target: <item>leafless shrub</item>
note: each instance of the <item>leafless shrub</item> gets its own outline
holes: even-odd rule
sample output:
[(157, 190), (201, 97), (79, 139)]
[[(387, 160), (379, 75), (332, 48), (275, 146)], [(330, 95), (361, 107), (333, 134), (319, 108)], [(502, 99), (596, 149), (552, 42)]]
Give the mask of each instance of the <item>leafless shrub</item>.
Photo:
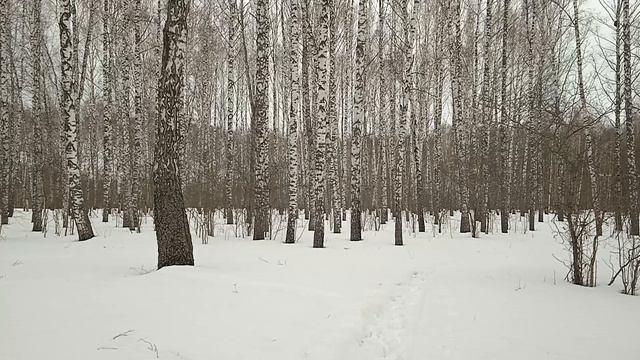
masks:
[(610, 286), (614, 283), (619, 275), (623, 286), (622, 293), (635, 296), (638, 289), (638, 280), (640, 277), (640, 237), (628, 234), (623, 231), (618, 231), (613, 235), (616, 240), (616, 248), (613, 253), (617, 260), (617, 270), (612, 276), (608, 285)]
[(568, 262), (563, 262), (569, 269), (567, 279), (574, 284), (582, 286), (592, 287), (596, 286), (597, 280), (597, 262), (596, 258), (598, 249), (599, 237), (596, 233), (595, 222), (595, 218), (591, 210), (567, 212), (566, 222), (553, 221), (556, 230), (556, 234), (562, 241), (565, 246), (566, 251), (570, 254), (570, 258)]

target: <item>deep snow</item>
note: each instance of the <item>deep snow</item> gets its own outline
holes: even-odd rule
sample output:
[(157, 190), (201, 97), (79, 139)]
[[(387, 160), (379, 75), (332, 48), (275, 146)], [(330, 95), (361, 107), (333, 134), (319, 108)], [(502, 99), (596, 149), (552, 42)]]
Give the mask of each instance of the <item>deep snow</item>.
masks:
[[(151, 223), (144, 226), (141, 235), (92, 219), (98, 237), (85, 242), (76, 242), (74, 236), (55, 237), (52, 223), (47, 238), (30, 232), (29, 213), (17, 212), (9, 225), (3, 227), (0, 243), (0, 360), (175, 359), (296, 359), (476, 359), (640, 359), (640, 298), (619, 294), (620, 285), (605, 286), (611, 271), (604, 265), (611, 248), (601, 247), (600, 284), (597, 288), (579, 288), (563, 281), (567, 270), (555, 257), (567, 258), (549, 223), (537, 224), (538, 231), (523, 233), (524, 219), (512, 218), (518, 233), (489, 235), (478, 239), (447, 232), (436, 236), (432, 230), (422, 234), (405, 233), (405, 247), (393, 246), (393, 222), (379, 232), (365, 231), (363, 242), (348, 242), (348, 233), (335, 235), (326, 230), (326, 249), (312, 249), (312, 234), (306, 230), (297, 244), (287, 245), (278, 240), (255, 241), (233, 237), (234, 229), (220, 224), (206, 246), (194, 236), (195, 267), (173, 267), (155, 271), (156, 245)], [(449, 226), (457, 228), (455, 220)]]

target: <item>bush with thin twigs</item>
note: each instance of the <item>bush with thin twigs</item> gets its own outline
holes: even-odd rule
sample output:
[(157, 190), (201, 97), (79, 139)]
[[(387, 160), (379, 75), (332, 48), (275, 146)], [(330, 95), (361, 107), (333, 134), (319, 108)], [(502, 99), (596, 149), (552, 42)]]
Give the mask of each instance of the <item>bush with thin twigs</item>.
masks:
[[(611, 286), (615, 281), (619, 275), (623, 284), (622, 294), (636, 295), (638, 288), (638, 280), (640, 277), (640, 236), (628, 235), (628, 232), (620, 231), (616, 231), (613, 236), (616, 238), (616, 248), (613, 252), (617, 260), (617, 271), (613, 273), (610, 281), (608, 285)], [(614, 268), (611, 264), (610, 266), (614, 271)]]
[(566, 222), (553, 221), (556, 235), (560, 238), (565, 246), (566, 251), (570, 254), (570, 258), (568, 262), (562, 261), (569, 270), (565, 279), (576, 285), (591, 287), (595, 287), (597, 283), (597, 262), (596, 258), (598, 249), (599, 237), (596, 233), (595, 222), (595, 218), (591, 210), (566, 212)]

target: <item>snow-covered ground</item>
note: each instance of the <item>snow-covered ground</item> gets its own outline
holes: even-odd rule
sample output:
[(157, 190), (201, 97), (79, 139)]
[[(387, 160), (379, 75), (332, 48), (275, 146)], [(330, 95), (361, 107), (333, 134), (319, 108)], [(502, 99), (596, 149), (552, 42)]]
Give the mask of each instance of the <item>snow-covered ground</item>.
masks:
[[(98, 238), (78, 243), (73, 236), (63, 237), (30, 233), (29, 213), (17, 212), (10, 225), (3, 227), (0, 243), (0, 360), (175, 359), (263, 359), (267, 360), (336, 359), (455, 359), (474, 360), (497, 359), (640, 359), (640, 298), (620, 295), (620, 285), (605, 286), (611, 272), (601, 260), (599, 288), (580, 288), (564, 282), (565, 267), (553, 257), (567, 258), (549, 223), (538, 224), (538, 231), (521, 233), (525, 223), (513, 218), (519, 233), (489, 235), (478, 239), (448, 232), (435, 236), (432, 230), (420, 235), (405, 233), (405, 247), (394, 247), (392, 222), (379, 232), (366, 231), (362, 242), (348, 242), (348, 233), (336, 235), (326, 231), (326, 249), (312, 249), (312, 234), (306, 231), (297, 244), (287, 245), (278, 240), (256, 241), (234, 238), (234, 230), (221, 226), (205, 246), (194, 236), (195, 267), (173, 267), (155, 271), (156, 245), (151, 225), (147, 224), (140, 235), (93, 219)], [(601, 257), (608, 259), (610, 249), (601, 248)]]

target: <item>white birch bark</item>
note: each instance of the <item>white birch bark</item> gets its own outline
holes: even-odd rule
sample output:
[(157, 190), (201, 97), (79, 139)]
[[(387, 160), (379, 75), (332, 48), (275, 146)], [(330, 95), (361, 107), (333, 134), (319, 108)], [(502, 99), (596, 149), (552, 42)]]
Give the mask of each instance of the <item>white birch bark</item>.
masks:
[(34, 125), (33, 132), (33, 163), (32, 182), (33, 200), (32, 209), (33, 213), (32, 220), (32, 231), (42, 231), (42, 210), (45, 204), (44, 192), (43, 165), (43, 140), (41, 122), (43, 122), (42, 111), (42, 97), (43, 91), (41, 79), (42, 75), (41, 57), (42, 53), (42, 47), (41, 0), (34, 0), (32, 6), (31, 38), (30, 39), (31, 46), (32, 76), (32, 113)]
[(73, 50), (71, 39), (70, 19), (71, 15), (71, 7), (70, 0), (60, 0), (60, 18), (59, 22), (60, 34), (61, 80), (61, 108), (62, 118), (64, 123), (66, 144), (65, 149), (69, 186), (70, 198), (70, 206), (73, 217), (76, 223), (78, 236), (80, 241), (87, 240), (94, 237), (93, 230), (86, 211), (84, 208), (84, 198), (81, 184), (78, 151), (78, 127), (73, 95), (73, 78), (74, 70), (72, 66)]
[(366, 105), (365, 98), (365, 76), (364, 72), (366, 64), (365, 50), (367, 30), (367, 0), (359, 0), (357, 25), (356, 60), (354, 102), (354, 115), (352, 121), (351, 168), (351, 226), (350, 241), (362, 241), (361, 206), (360, 195), (362, 179), (361, 166), (362, 136)]
[(631, 225), (630, 228), (630, 235), (640, 235), (640, 224), (638, 216), (638, 197), (637, 172), (635, 158), (635, 137), (633, 116), (632, 89), (632, 77), (631, 44), (632, 40), (631, 35), (631, 22), (629, 6), (629, 0), (623, 0), (623, 53), (624, 85), (623, 94), (624, 102), (625, 122), (627, 153), (627, 179), (629, 195), (629, 212)]
[(382, 131), (383, 136), (380, 142), (381, 151), (380, 158), (380, 193), (381, 202), (380, 207), (381, 215), (380, 224), (385, 224), (387, 220), (388, 204), (388, 162), (387, 158), (388, 148), (388, 143), (386, 140), (390, 134), (387, 107), (388, 103), (387, 86), (386, 78), (387, 74), (385, 63), (384, 31), (385, 23), (385, 0), (379, 0), (378, 37), (379, 75), (379, 88), (380, 108), (378, 121)]
[(597, 235), (602, 236), (602, 222), (596, 170), (593, 149), (593, 144), (591, 132), (591, 125), (592, 120), (590, 115), (588, 114), (587, 103), (584, 86), (583, 73), (583, 60), (581, 46), (581, 34), (579, 28), (579, 17), (578, 0), (573, 0), (573, 5), (574, 15), (573, 24), (575, 36), (576, 48), (576, 58), (578, 81), (578, 88), (581, 106), (579, 115), (584, 122), (585, 130), (584, 129), (587, 153), (587, 164), (589, 175), (593, 209), (595, 218)]
[(324, 171), (326, 159), (325, 154), (327, 143), (328, 132), (329, 90), (329, 48), (328, 44), (329, 22), (329, 0), (322, 0), (320, 3), (320, 17), (318, 26), (316, 56), (316, 71), (318, 83), (316, 137), (315, 158), (315, 222), (313, 248), (320, 248), (324, 247), (324, 192), (326, 180)]
[(500, 167), (500, 201), (501, 233), (508, 233), (509, 229), (509, 205), (510, 179), (509, 175), (510, 169), (509, 153), (510, 153), (509, 145), (510, 143), (508, 134), (509, 132), (507, 114), (507, 91), (508, 39), (508, 28), (510, 0), (504, 0), (503, 4), (502, 25), (501, 68), (500, 99), (500, 121), (499, 125)]
[(102, 21), (103, 22), (102, 57), (103, 101), (104, 102), (103, 119), (103, 203), (102, 222), (108, 222), (111, 209), (111, 182), (113, 171), (113, 150), (111, 110), (112, 102), (112, 82), (110, 48), (110, 40), (109, 25), (110, 7), (109, 0), (104, 0), (103, 4)]
[(235, 61), (236, 23), (236, 0), (229, 0), (229, 14), (228, 42), (227, 67), (227, 111), (226, 156), (225, 189), (226, 205), (225, 214), (226, 224), (233, 224), (233, 197), (232, 193), (233, 177), (233, 125), (235, 109), (234, 103), (235, 93), (235, 82), (234, 65)]
[(288, 177), (289, 181), (288, 188), (288, 218), (287, 231), (285, 241), (287, 243), (294, 243), (296, 236), (296, 228), (298, 213), (297, 199), (298, 189), (298, 152), (297, 148), (298, 134), (298, 113), (300, 98), (300, 67), (299, 65), (301, 45), (300, 36), (301, 38), (300, 25), (298, 20), (300, 12), (299, 5), (299, 0), (291, 0), (291, 16), (290, 21), (291, 47), (289, 55), (291, 78), (291, 99), (287, 139), (288, 147)]
[(142, 62), (142, 51), (141, 44), (142, 40), (141, 33), (141, 0), (135, 0), (134, 17), (134, 29), (133, 60), (133, 87), (133, 122), (131, 126), (133, 132), (132, 141), (130, 145), (132, 154), (131, 183), (131, 199), (130, 206), (131, 222), (130, 229), (140, 232), (139, 204), (140, 200), (141, 184), (140, 184), (143, 172), (142, 151), (142, 78), (141, 74)]
[(269, 160), (268, 156), (269, 146), (267, 133), (269, 120), (269, 86), (270, 78), (269, 73), (270, 39), (269, 0), (257, 0), (256, 9), (257, 34), (256, 39), (256, 67), (254, 112), (253, 117), (255, 121), (255, 149), (256, 153), (255, 174), (255, 207), (254, 230), (254, 240), (265, 240), (265, 235), (269, 230), (270, 219), (268, 185), (267, 181)]
[[(401, 84), (402, 88), (402, 95), (400, 105), (400, 114), (398, 130), (398, 135), (399, 139), (396, 147), (397, 161), (395, 192), (395, 245), (399, 246), (403, 245), (402, 224), (402, 189), (405, 184), (404, 178), (405, 166), (405, 146), (407, 122), (409, 115), (410, 105), (416, 107), (411, 104), (412, 92), (412, 73), (414, 58), (413, 50), (414, 52), (415, 14), (419, 6), (419, 0), (414, 0), (411, 16), (409, 13), (409, 0), (402, 3), (403, 25), (404, 29), (402, 62), (401, 62), (403, 71)], [(412, 108), (411, 111), (416, 111)]]
[(442, 136), (442, 128), (441, 124), (442, 114), (443, 88), (443, 68), (442, 63), (444, 60), (442, 46), (443, 48), (444, 27), (439, 24), (436, 35), (435, 44), (435, 89), (434, 112), (434, 127), (433, 134), (434, 148), (433, 161), (431, 175), (433, 177), (432, 196), (434, 219), (434, 225), (438, 225), (438, 232), (440, 233), (442, 228), (441, 213), (442, 208), (441, 199), (443, 194), (441, 184), (442, 150), (443, 143)]
[(464, 166), (466, 159), (466, 147), (465, 140), (467, 131), (463, 122), (462, 103), (462, 91), (461, 36), (460, 13), (460, 0), (454, 0), (451, 23), (452, 25), (453, 40), (450, 49), (450, 70), (452, 98), (452, 109), (453, 113), (452, 128), (455, 143), (454, 145), (458, 167), (458, 178), (459, 184), (461, 217), (460, 228), (460, 233), (467, 233), (471, 231), (470, 219), (468, 206), (469, 202), (468, 175), (466, 167)]
[(8, 207), (9, 189), (9, 183), (6, 181), (9, 174), (9, 153), (6, 149), (10, 119), (9, 106), (10, 66), (9, 68), (10, 56), (9, 46), (10, 26), (8, 10), (9, 4), (8, 0), (0, 0), (0, 18), (3, 19), (0, 23), (0, 219), (1, 217), (0, 226), (8, 223), (7, 211)]
[(329, 75), (329, 96), (328, 103), (329, 107), (328, 118), (330, 138), (327, 148), (327, 157), (329, 164), (329, 177), (331, 192), (331, 200), (333, 211), (333, 233), (341, 233), (342, 223), (341, 211), (342, 209), (341, 198), (339, 189), (338, 166), (339, 159), (338, 154), (338, 122), (336, 98), (337, 94), (336, 76), (337, 72), (337, 55), (336, 57), (337, 25), (335, 7), (335, 0), (329, 0), (328, 4), (329, 8), (329, 63), (328, 67)]
[(479, 214), (476, 214), (476, 219), (480, 219), (482, 232), (488, 233), (488, 225), (489, 177), (489, 136), (490, 134), (489, 127), (492, 121), (492, 97), (490, 84), (492, 59), (491, 56), (491, 37), (493, 36), (492, 23), (492, 15), (493, 0), (486, 0), (486, 7), (485, 28), (483, 52), (482, 106), (482, 120), (481, 118), (479, 133), (481, 145), (481, 155), (480, 194), (481, 194), (479, 210)]
[(185, 52), (187, 33), (187, 23), (188, 7), (185, 0), (168, 0), (167, 15), (163, 32), (163, 46), (159, 94), (159, 111), (153, 171), (154, 179), (154, 219), (158, 249), (158, 268), (174, 265), (194, 265), (193, 247), (183, 200), (182, 186), (179, 143), (180, 139), (180, 114), (184, 105), (182, 95), (185, 72)]

